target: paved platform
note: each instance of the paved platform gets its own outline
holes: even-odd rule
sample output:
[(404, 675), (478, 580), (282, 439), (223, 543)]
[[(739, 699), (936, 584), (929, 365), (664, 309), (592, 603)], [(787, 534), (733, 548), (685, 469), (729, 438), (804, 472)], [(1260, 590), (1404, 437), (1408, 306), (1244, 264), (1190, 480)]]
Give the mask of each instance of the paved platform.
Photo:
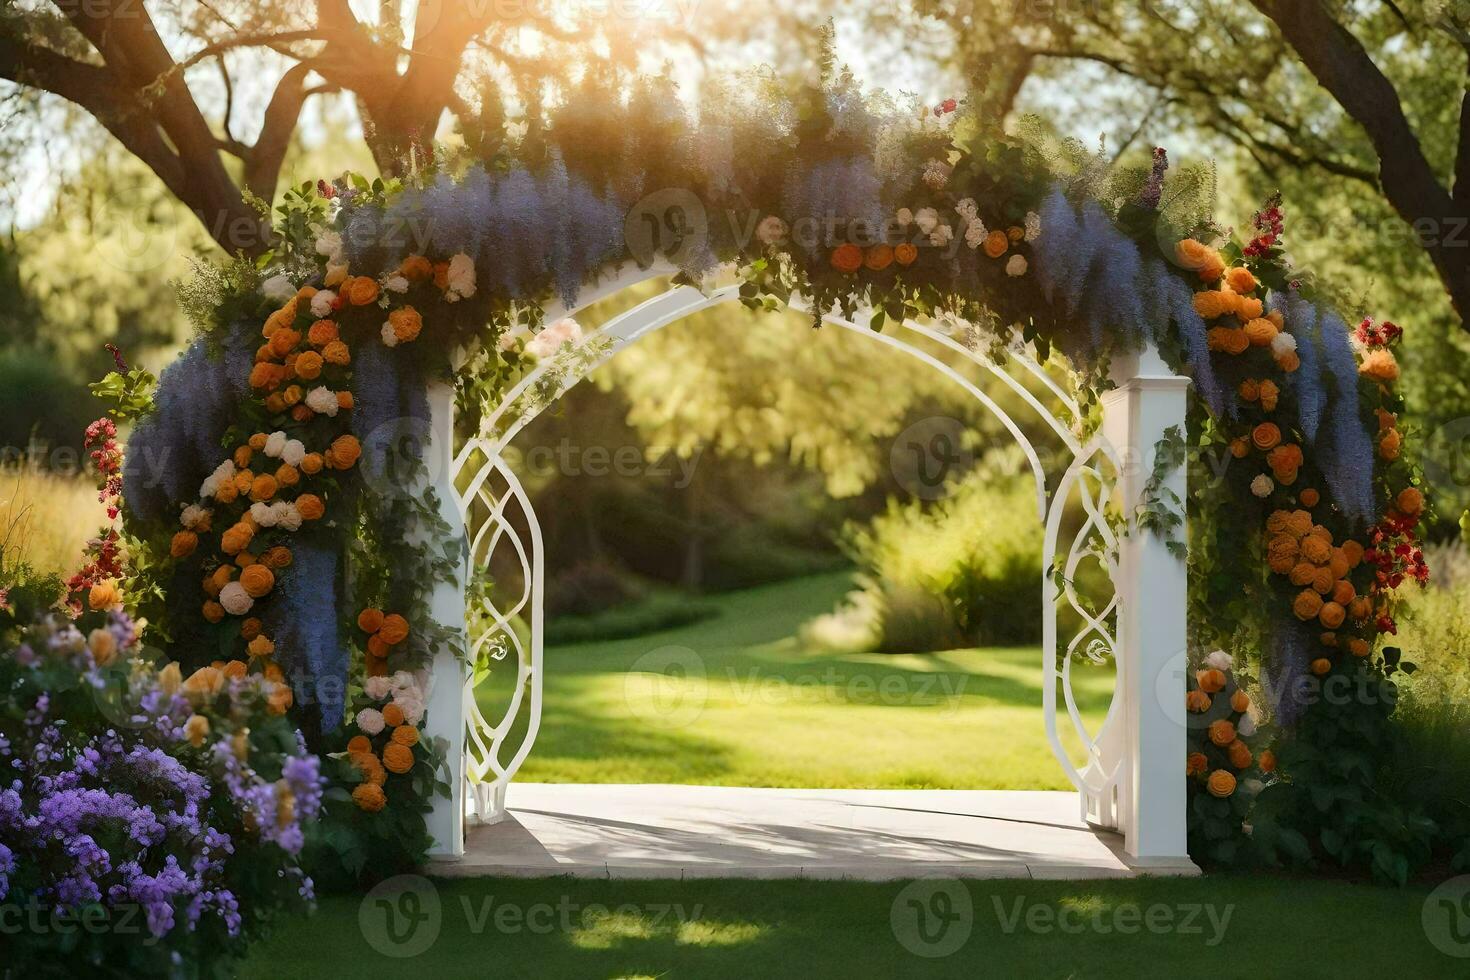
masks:
[(645, 878), (806, 878), (880, 880), (934, 876), (984, 878), (1073, 878), (1128, 877), (1138, 874), (1199, 874), (1192, 863), (1136, 868), (1127, 861), (1120, 834), (1096, 831), (1080, 820), (1076, 795), (1064, 792), (909, 790), (817, 790), (667, 785), (516, 784), (508, 788), (509, 815), (499, 823), (469, 828), (464, 859), (432, 862), (431, 872), (442, 876), (555, 876)]

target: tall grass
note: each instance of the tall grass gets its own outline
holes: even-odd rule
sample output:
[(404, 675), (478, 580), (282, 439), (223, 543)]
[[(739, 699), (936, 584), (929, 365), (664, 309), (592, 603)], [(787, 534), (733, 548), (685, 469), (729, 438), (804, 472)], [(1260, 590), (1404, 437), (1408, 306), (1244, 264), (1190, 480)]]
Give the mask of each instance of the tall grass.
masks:
[(23, 561), (38, 573), (69, 574), (77, 568), (84, 545), (106, 521), (104, 509), (98, 500), (96, 488), (85, 478), (54, 474), (31, 467), (12, 466), (0, 470), (0, 575)]

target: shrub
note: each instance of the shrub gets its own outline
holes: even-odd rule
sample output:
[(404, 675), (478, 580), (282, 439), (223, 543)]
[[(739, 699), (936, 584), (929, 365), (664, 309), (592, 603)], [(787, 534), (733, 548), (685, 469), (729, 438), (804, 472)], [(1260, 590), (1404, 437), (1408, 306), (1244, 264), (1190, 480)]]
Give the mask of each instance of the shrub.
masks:
[(69, 450), (69, 459), (57, 460), (58, 468), (71, 470), (83, 460), (79, 435), (98, 414), (99, 406), (81, 379), (63, 367), (54, 355), (26, 348), (12, 348), (0, 352), (0, 445), (9, 451), (26, 452), (33, 440), (50, 448)]
[[(309, 905), (313, 889), (298, 860), (306, 824), (315, 818), (323, 792), (317, 764), (283, 714), (273, 711), (262, 678), (211, 674), (185, 681), (175, 667), (162, 673), (140, 655), (134, 623), (122, 612), (91, 612), (73, 621), (48, 613), (32, 623), (6, 612), (0, 619), (0, 768), (7, 774), (0, 795), (0, 908), (8, 920), (42, 924), (7, 937), (5, 972), (168, 976), (221, 974), (282, 911)], [(60, 599), (54, 578), (48, 603), (37, 584), (15, 584), (13, 610), (26, 614)]]
[(640, 601), (585, 616), (549, 616), (545, 625), (545, 641), (547, 645), (563, 645), (606, 641), (641, 636), (702, 621), (717, 615), (719, 609), (711, 604), (694, 601), (685, 594), (666, 591), (652, 592)]
[(645, 593), (643, 586), (632, 576), (609, 563), (600, 561), (582, 561), (554, 577), (547, 587), (545, 609), (548, 616), (587, 616), (625, 605), (642, 597)]
[(863, 573), (862, 590), (869, 595), (876, 617), (880, 651), (909, 652), (977, 645), (1034, 643), (1039, 639), (1041, 623), (1041, 555), (1043, 530), (1037, 518), (1030, 484), (1018, 478), (989, 479), (974, 476), (954, 486), (952, 494), (935, 503), (890, 501), (887, 510), (864, 528), (849, 528), (846, 545)]

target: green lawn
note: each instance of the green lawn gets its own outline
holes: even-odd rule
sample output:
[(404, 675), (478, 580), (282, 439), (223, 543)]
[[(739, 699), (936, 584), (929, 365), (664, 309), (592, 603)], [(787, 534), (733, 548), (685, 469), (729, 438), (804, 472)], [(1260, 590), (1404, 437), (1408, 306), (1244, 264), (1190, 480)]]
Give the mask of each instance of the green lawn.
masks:
[[(951, 651), (926, 655), (835, 655), (804, 649), (795, 636), (801, 623), (834, 605), (851, 586), (845, 573), (800, 579), (716, 597), (721, 615), (693, 625), (632, 639), (549, 648), (546, 652), (544, 712), (540, 735), (518, 777), (524, 781), (646, 783), (813, 787), (1070, 789), (1047, 744), (1042, 723), (1041, 656), (1036, 648)], [(1113, 684), (1111, 668), (1075, 668), (1081, 714), (1096, 730)], [(498, 718), (514, 672), (509, 662), (478, 691), (487, 718)]]
[[(261, 978), (382, 976), (533, 978), (540, 980), (627, 977), (751, 978), (990, 977), (1062, 978), (1155, 977), (1265, 978), (1289, 975), (1303, 978), (1464, 976), (1466, 961), (1448, 957), (1429, 944), (1419, 922), (1426, 893), (1319, 881), (1224, 876), (1190, 880), (1152, 879), (1090, 882), (972, 881), (953, 885), (969, 895), (970, 914), (963, 915), (963, 894), (945, 908), (927, 883), (908, 893), (900, 882), (479, 880), (439, 883), (423, 911), (438, 903), (439, 915), (410, 930), (404, 917), (393, 922), (401, 945), (385, 937), (383, 908), (354, 896), (325, 900), (314, 919), (293, 921), (255, 951), (242, 975)], [(382, 951), (412, 952), (413, 943), (427, 948), (412, 958), (389, 958)], [(915, 909), (930, 909), (926, 946)], [(909, 947), (947, 955), (921, 957)]]

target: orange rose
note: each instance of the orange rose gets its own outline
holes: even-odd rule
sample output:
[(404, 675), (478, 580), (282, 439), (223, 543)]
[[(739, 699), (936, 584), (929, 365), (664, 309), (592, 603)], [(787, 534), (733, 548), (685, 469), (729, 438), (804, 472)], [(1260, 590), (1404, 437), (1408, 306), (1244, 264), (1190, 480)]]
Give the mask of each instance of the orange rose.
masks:
[(1272, 558), (1294, 559), (1300, 552), (1300, 546), (1298, 540), (1292, 535), (1283, 533), (1272, 537), (1268, 543), (1268, 555)]
[(348, 365), (351, 360), (349, 348), (344, 342), (337, 340), (329, 343), (322, 348), (321, 357), (327, 363), (340, 366)]
[(1391, 461), (1397, 459), (1401, 450), (1402, 438), (1397, 429), (1390, 429), (1381, 436), (1378, 448), (1380, 457)]
[(202, 611), (204, 618), (211, 623), (219, 623), (224, 619), (225, 611), (221, 604), (210, 599), (203, 604)]
[(1192, 690), (1187, 693), (1186, 698), (1186, 706), (1188, 711), (1197, 713), (1201, 713), (1208, 710), (1212, 704), (1212, 700), (1208, 694), (1201, 690)]
[(1293, 601), (1293, 613), (1300, 620), (1305, 622), (1316, 618), (1323, 605), (1323, 600), (1315, 590), (1307, 589), (1300, 592)]
[(1236, 292), (1242, 294), (1253, 292), (1257, 287), (1257, 280), (1250, 270), (1244, 267), (1233, 267), (1226, 272), (1225, 280), (1227, 285)]
[(1343, 624), (1347, 612), (1342, 605), (1334, 601), (1324, 603), (1319, 613), (1319, 619), (1322, 625), (1330, 629), (1335, 629)]
[(1264, 347), (1269, 345), (1279, 332), (1275, 325), (1270, 321), (1263, 318), (1258, 318), (1249, 321), (1244, 327), (1249, 343), (1253, 346)]
[(295, 365), (296, 374), (302, 379), (309, 381), (317, 379), (321, 373), (323, 365), (323, 356), (315, 351), (305, 351), (296, 358)]
[(1236, 438), (1231, 440), (1229, 447), (1233, 457), (1238, 458), (1245, 458), (1249, 453), (1249, 444), (1244, 438)]
[(387, 657), (391, 651), (390, 647), (383, 639), (380, 634), (375, 633), (368, 638), (366, 645), (366, 651), (369, 657), (381, 660)]
[(441, 290), (446, 290), (448, 287), (448, 280), (449, 262), (439, 262), (433, 264), (433, 281), (436, 287)]
[(1356, 590), (1353, 584), (1344, 578), (1334, 583), (1332, 594), (1332, 601), (1344, 607), (1348, 606), (1356, 596)]
[(241, 575), (240, 581), (248, 594), (254, 598), (260, 598), (270, 592), (276, 582), (273, 572), (263, 564), (258, 563), (245, 568)]
[(287, 406), (293, 406), (301, 402), (304, 396), (304, 392), (301, 386), (296, 384), (291, 384), (282, 391), (281, 395), (284, 402)]
[(857, 271), (863, 265), (863, 254), (861, 248), (851, 243), (844, 243), (833, 250), (830, 257), (830, 264), (841, 273), (850, 274)]
[(1357, 596), (1348, 603), (1348, 614), (1354, 620), (1360, 622), (1369, 618), (1372, 613), (1372, 600), (1367, 596)]
[(274, 478), (279, 487), (287, 487), (296, 485), (300, 479), (299, 471), (294, 467), (289, 464), (283, 463), (277, 468)]
[(1395, 358), (1391, 351), (1381, 348), (1370, 351), (1364, 359), (1359, 369), (1363, 376), (1376, 380), (1382, 383), (1391, 383), (1399, 378), (1399, 368)]
[(1240, 383), (1237, 390), (1240, 397), (1247, 402), (1254, 402), (1260, 398), (1260, 383), (1254, 379), (1246, 379)]
[(321, 453), (309, 453), (302, 460), (300, 466), (301, 471), (308, 475), (314, 475), (320, 472), (324, 466), (324, 461)]
[(1321, 595), (1326, 596), (1332, 591), (1335, 584), (1335, 579), (1330, 568), (1323, 567), (1316, 570), (1311, 584), (1314, 591)]
[(1424, 509), (1424, 496), (1418, 488), (1409, 487), (1399, 492), (1395, 500), (1395, 507), (1408, 516), (1418, 516)]
[(378, 298), (379, 292), (378, 283), (370, 276), (356, 276), (343, 283), (342, 292), (348, 302), (355, 306), (363, 306), (374, 302)]
[(176, 559), (180, 559), (190, 556), (198, 546), (198, 536), (192, 531), (184, 530), (173, 534), (170, 545), (170, 556)]
[(894, 249), (889, 245), (880, 243), (867, 249), (864, 258), (864, 266), (870, 270), (876, 272), (885, 270), (892, 262), (894, 258)]
[(1278, 404), (1280, 389), (1273, 381), (1265, 380), (1260, 383), (1259, 391), (1262, 409), (1266, 411), (1274, 411)]
[(1300, 491), (1298, 499), (1301, 504), (1306, 507), (1315, 507), (1320, 501), (1320, 494), (1316, 489), (1310, 488), (1305, 488)]
[(900, 266), (909, 266), (917, 259), (918, 253), (916, 246), (911, 243), (905, 242), (895, 246), (894, 257)]
[(1349, 651), (1354, 657), (1363, 658), (1369, 655), (1370, 649), (1370, 645), (1367, 640), (1360, 638), (1354, 638), (1349, 641)]
[(1242, 713), (1246, 711), (1250, 704), (1250, 700), (1247, 694), (1242, 690), (1238, 689), (1232, 696), (1230, 702), (1232, 710), (1238, 713)]
[(1302, 561), (1293, 566), (1289, 573), (1289, 577), (1292, 584), (1298, 586), (1309, 586), (1313, 581), (1318, 569), (1308, 561)]
[(270, 500), (275, 494), (278, 488), (276, 479), (272, 475), (263, 474), (252, 479), (250, 490), (250, 496), (253, 501), (262, 502)]
[(300, 404), (291, 409), (291, 417), (298, 422), (305, 422), (314, 417), (314, 411), (305, 404)]
[(250, 617), (242, 621), (241, 630), (241, 635), (244, 640), (249, 641), (254, 639), (261, 634), (262, 626), (262, 621), (256, 617)]
[(1294, 351), (1287, 351), (1276, 355), (1275, 358), (1278, 365), (1282, 370), (1288, 373), (1294, 372), (1300, 368), (1300, 356)]
[(254, 365), (250, 373), (248, 382), (251, 387), (257, 389), (270, 389), (280, 384), (284, 379), (279, 366), (268, 362), (259, 362)]
[(288, 567), (292, 564), (293, 558), (292, 552), (286, 547), (278, 545), (270, 548), (261, 556), (261, 561), (265, 566), (274, 570)]
[(1223, 769), (1217, 769), (1210, 774), (1207, 781), (1207, 789), (1210, 794), (1218, 798), (1227, 798), (1233, 794), (1236, 788), (1236, 780), (1234, 775)]
[(1307, 535), (1313, 527), (1312, 517), (1310, 513), (1304, 510), (1294, 510), (1287, 516), (1287, 530), (1300, 538)]
[(1254, 296), (1238, 296), (1236, 304), (1236, 314), (1242, 321), (1247, 322), (1261, 317), (1264, 309), (1262, 301)]
[(391, 702), (385, 705), (381, 712), (385, 723), (388, 727), (393, 728), (404, 724), (404, 715), (400, 706), (395, 702)]
[(262, 635), (258, 635), (249, 640), (247, 647), (247, 653), (253, 658), (259, 658), (271, 656), (275, 651), (274, 643), (269, 638)]
[(329, 449), (330, 461), (334, 468), (343, 470), (350, 469), (357, 461), (360, 456), (361, 448), (357, 439), (349, 434), (344, 434), (333, 440)]
[(391, 737), (392, 741), (410, 748), (418, 743), (420, 736), (419, 730), (415, 726), (403, 724), (394, 728)]
[(1196, 679), (1200, 689), (1207, 693), (1216, 693), (1223, 689), (1226, 683), (1226, 678), (1223, 672), (1217, 669), (1205, 669), (1197, 672)]
[(239, 523), (233, 526), (222, 534), (221, 549), (224, 553), (232, 556), (237, 554), (248, 546), (253, 538), (254, 532), (250, 526), (243, 523)]
[(303, 520), (311, 521), (321, 518), (324, 514), (324, 506), (320, 497), (309, 493), (298, 496), (294, 503)]
[(1208, 732), (1211, 742), (1218, 746), (1225, 747), (1237, 738), (1235, 726), (1227, 719), (1218, 719), (1209, 726)]
[(1256, 448), (1262, 451), (1268, 451), (1280, 443), (1281, 437), (1281, 431), (1276, 424), (1269, 422), (1262, 422), (1253, 429), (1251, 435), (1251, 441)]
[(301, 334), (293, 329), (282, 329), (277, 331), (270, 337), (269, 346), (273, 355), (278, 358), (283, 358), (289, 353), (294, 350), (301, 340)]
[(1315, 676), (1324, 676), (1331, 671), (1332, 664), (1328, 658), (1317, 658), (1311, 662), (1310, 669)]
[(352, 790), (352, 797), (356, 805), (365, 812), (380, 812), (386, 803), (386, 798), (381, 788), (373, 783), (361, 783)]
[(320, 348), (339, 339), (340, 332), (336, 323), (329, 319), (315, 321), (309, 329), (307, 335), (308, 342), (313, 346)]
[(1219, 327), (1213, 327), (1207, 333), (1207, 346), (1211, 349), (1234, 355), (1238, 355), (1244, 352), (1250, 345), (1250, 341), (1245, 330), (1241, 328)]
[(372, 753), (372, 748), (371, 741), (367, 736), (359, 734), (352, 737), (347, 744), (346, 751), (351, 755), (362, 753)]
[(983, 247), (986, 254), (992, 258), (999, 258), (1007, 252), (1010, 242), (1005, 232), (997, 230), (989, 233), (984, 241)]
[(377, 634), (389, 645), (396, 645), (406, 639), (409, 633), (409, 626), (405, 618), (397, 613), (385, 615)]
[[(422, 317), (412, 306), (406, 306), (400, 309), (395, 309), (388, 314), (388, 322), (395, 336), (400, 343), (412, 342), (419, 337), (422, 327)], [(857, 246), (845, 246), (854, 248)]]
[(1204, 773), (1208, 767), (1208, 761), (1205, 755), (1199, 752), (1192, 752), (1187, 756), (1186, 769), (1187, 775), (1191, 776)]
[(1274, 771), (1276, 767), (1276, 760), (1274, 754), (1270, 749), (1261, 751), (1258, 761), (1259, 768), (1264, 772), (1269, 773)]
[(1227, 751), (1231, 765), (1237, 769), (1246, 769), (1253, 763), (1253, 756), (1248, 746), (1240, 740), (1236, 740), (1227, 747)]
[(383, 764), (390, 772), (401, 774), (409, 772), (414, 764), (413, 752), (411, 748), (395, 741), (391, 741), (383, 748)]
[(426, 281), (434, 275), (434, 269), (431, 263), (424, 257), (420, 255), (409, 255), (400, 265), (398, 272), (412, 282), (421, 282)]
[(355, 404), (354, 397), (350, 391), (339, 391), (336, 396), (339, 409), (346, 410), (351, 410)]
[(376, 633), (382, 625), (384, 618), (382, 611), (376, 608), (369, 607), (362, 610), (357, 619), (358, 628), (369, 634)]

